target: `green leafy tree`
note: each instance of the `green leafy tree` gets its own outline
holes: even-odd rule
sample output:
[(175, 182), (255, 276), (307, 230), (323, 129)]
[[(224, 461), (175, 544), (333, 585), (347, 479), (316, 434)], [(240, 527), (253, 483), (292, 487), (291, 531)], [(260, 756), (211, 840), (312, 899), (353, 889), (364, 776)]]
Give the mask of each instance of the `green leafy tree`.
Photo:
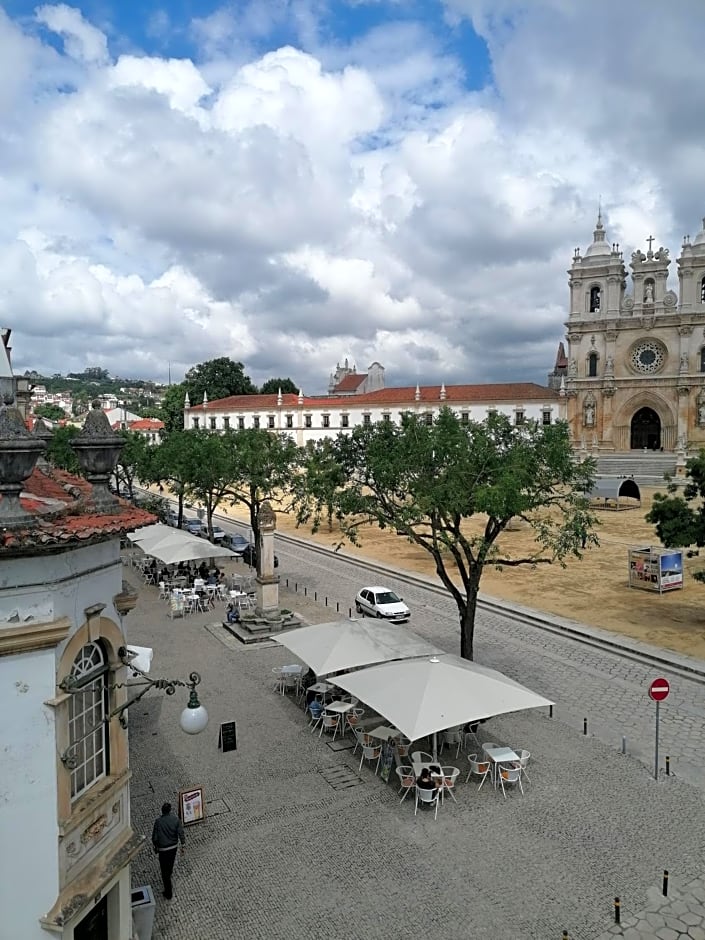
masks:
[(71, 440), (80, 433), (80, 428), (70, 425), (54, 429), (52, 437), (48, 444), (46, 455), (47, 460), (55, 467), (66, 470), (77, 475), (81, 475), (80, 467), (75, 453), (70, 446)]
[(200, 404), (205, 392), (210, 401), (234, 395), (242, 395), (257, 394), (257, 389), (245, 373), (243, 364), (226, 357), (220, 357), (195, 366), (187, 371), (184, 382), (187, 387), (192, 405)]
[(62, 408), (54, 404), (43, 404), (34, 408), (34, 413), (36, 416), (45, 418), (53, 422), (57, 422), (66, 418), (66, 414)]
[(163, 486), (166, 484), (177, 499), (178, 526), (182, 525), (186, 485), (193, 472), (191, 457), (191, 449), (193, 432), (178, 430), (166, 436), (162, 442), (155, 446), (147, 447), (141, 455), (137, 470), (141, 482)]
[(284, 394), (298, 394), (299, 388), (290, 378), (270, 378), (260, 387), (260, 394), (278, 394), (279, 390)]
[(124, 438), (126, 442), (120, 453), (113, 475), (118, 492), (125, 494), (132, 500), (135, 496), (134, 489), (135, 483), (139, 476), (139, 468), (146, 449), (150, 446), (142, 435), (128, 430), (121, 430), (117, 432)]
[(292, 504), (291, 496), (299, 469), (301, 453), (292, 438), (272, 433), (263, 429), (246, 429), (226, 432), (221, 438), (231, 454), (231, 482), (223, 493), (231, 499), (232, 504), (239, 503), (247, 507), (255, 545), (259, 545), (259, 515), (263, 502), (268, 501), (275, 509), (288, 510)]
[[(343, 472), (332, 491), (330, 476), (313, 472), (306, 487), (297, 489), (297, 521), (317, 528), (332, 502), (344, 537), (356, 543), (361, 526), (371, 525), (392, 529), (432, 555), (438, 577), (456, 602), (459, 613), (462, 657), (472, 660), (477, 602), (483, 570), (489, 565), (501, 568), (566, 562), (568, 556), (580, 557), (583, 544), (598, 544), (592, 529), (596, 522), (584, 494), (589, 489), (594, 468), (593, 462), (575, 463), (566, 424), (542, 426), (532, 422), (516, 427), (502, 414), (491, 415), (485, 422), (463, 424), (457, 415), (445, 407), (430, 425), (415, 415), (405, 416), (399, 426), (387, 421), (368, 427), (357, 427), (348, 435), (342, 434), (332, 441), (331, 452)], [(516, 558), (496, 543), (512, 519), (524, 519), (533, 530), (537, 550)]]
[[(676, 548), (694, 546), (701, 547), (705, 546), (705, 450), (701, 450), (697, 456), (690, 459), (686, 462), (687, 483), (683, 488), (682, 495), (678, 495), (678, 484), (672, 480), (668, 481), (667, 494), (655, 493), (651, 510), (646, 515), (646, 521), (654, 525), (659, 539), (666, 548)], [(695, 580), (705, 582), (705, 571), (697, 571), (692, 574)]]
[(168, 434), (184, 430), (184, 420), (183, 422), (185, 396), (189, 390), (185, 382), (170, 386), (166, 391), (159, 406), (158, 417), (164, 422), (165, 428), (165, 432)]
[(336, 497), (345, 485), (346, 480), (344, 468), (339, 461), (336, 443), (327, 437), (317, 442), (307, 442), (301, 460), (303, 472), (295, 477), (292, 483), (294, 501), (295, 505), (305, 505), (310, 494), (315, 494), (316, 513), (326, 517), (329, 532), (333, 531), (333, 523), (336, 513)]

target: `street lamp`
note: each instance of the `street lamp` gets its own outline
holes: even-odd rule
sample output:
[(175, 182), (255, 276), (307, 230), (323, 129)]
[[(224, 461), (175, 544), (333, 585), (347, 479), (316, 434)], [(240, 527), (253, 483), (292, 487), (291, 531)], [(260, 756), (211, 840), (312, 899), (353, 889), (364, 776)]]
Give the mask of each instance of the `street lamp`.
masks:
[[(106, 687), (111, 691), (125, 687), (129, 689), (141, 688), (137, 695), (120, 705), (113, 708), (107, 716), (102, 719), (102, 723), (108, 724), (114, 717), (118, 717), (121, 727), (127, 728), (126, 711), (153, 688), (163, 691), (168, 695), (174, 695), (177, 687), (189, 688), (189, 700), (180, 717), (180, 727), (186, 734), (197, 734), (206, 729), (209, 720), (207, 710), (200, 703), (196, 689), (202, 680), (198, 672), (190, 672), (188, 681), (176, 679), (152, 678), (131, 662), (136, 654), (122, 646), (118, 651), (118, 656), (122, 664), (127, 665), (138, 678), (124, 683), (115, 683)], [(94, 726), (83, 737), (71, 744), (61, 756), (62, 762), (71, 769), (77, 765), (77, 756), (71, 753), (78, 745), (95, 733), (98, 726)], [(66, 694), (79, 694), (86, 691), (86, 685), (69, 674), (58, 685)]]

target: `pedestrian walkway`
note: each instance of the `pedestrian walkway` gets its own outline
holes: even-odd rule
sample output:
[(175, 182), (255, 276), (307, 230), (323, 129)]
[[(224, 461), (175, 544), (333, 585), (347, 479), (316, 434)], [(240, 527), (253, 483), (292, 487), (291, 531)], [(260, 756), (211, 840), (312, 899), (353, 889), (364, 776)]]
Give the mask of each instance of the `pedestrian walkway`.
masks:
[(599, 935), (595, 940), (611, 940), (615, 937), (623, 937), (627, 940), (689, 940), (705, 940), (705, 878), (699, 877), (679, 887), (677, 882), (668, 886), (668, 896), (664, 896), (661, 888), (655, 887), (648, 890), (646, 907), (636, 915), (622, 919), (622, 923), (613, 925), (610, 929)]
[[(176, 867), (174, 900), (165, 902), (158, 895), (154, 940), (233, 940), (319, 940), (335, 937), (382, 938), (412, 929), (415, 935), (543, 940), (568, 932), (572, 940), (595, 940), (610, 935), (613, 896), (621, 895), (625, 923), (650, 901), (649, 890), (667, 867), (676, 883), (688, 884), (705, 871), (701, 833), (705, 828), (702, 792), (678, 777), (655, 782), (641, 764), (541, 711), (492, 718), (483, 728), (484, 738), (530, 749), (532, 755), (525, 797), (463, 782), (437, 815), (415, 812), (411, 799), (400, 804), (394, 778), (387, 784), (348, 749), (338, 750), (311, 732), (296, 700), (272, 691), (271, 669), (292, 659), (277, 643), (248, 648), (224, 634), (207, 614), (171, 621), (155, 588), (143, 587), (136, 608), (125, 621), (130, 643), (154, 647), (153, 675), (183, 678), (194, 668), (202, 674), (199, 696), (211, 715), (209, 728), (199, 736), (184, 735), (177, 726), (184, 698), (152, 692), (130, 711), (132, 823), (137, 832), (148, 834), (161, 805), (185, 787), (204, 786), (207, 820), (186, 829), (187, 851)], [(133, 863), (133, 885), (160, 884), (155, 856), (145, 851)], [(318, 622), (335, 619), (334, 611), (285, 593), (281, 603)], [(220, 721), (237, 722), (237, 750), (223, 754), (217, 745)], [(465, 758), (447, 750), (441, 762), (468, 771)], [(356, 785), (336, 786), (344, 773)]]

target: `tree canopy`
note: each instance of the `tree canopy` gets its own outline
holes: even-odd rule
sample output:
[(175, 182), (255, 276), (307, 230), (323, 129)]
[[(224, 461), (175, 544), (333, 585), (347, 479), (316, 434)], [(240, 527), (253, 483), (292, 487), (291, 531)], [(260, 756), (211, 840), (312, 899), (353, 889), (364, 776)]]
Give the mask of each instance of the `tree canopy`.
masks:
[(200, 404), (205, 391), (210, 401), (234, 395), (248, 395), (257, 393), (257, 388), (245, 374), (243, 364), (226, 357), (221, 357), (196, 365), (187, 371), (184, 382), (187, 387), (192, 405)]
[[(389, 422), (355, 428), (351, 433), (321, 444), (304, 458), (306, 473), (296, 492), (298, 524), (310, 523), (314, 531), (331, 511), (338, 520), (343, 538), (356, 542), (363, 525), (391, 528), (432, 555), (438, 577), (456, 602), (459, 612), (462, 656), (472, 660), (477, 601), (482, 573), (488, 564), (500, 568), (565, 562), (568, 556), (580, 557), (583, 545), (598, 543), (593, 528), (597, 519), (590, 513), (584, 492), (589, 491), (594, 467), (592, 462), (575, 463), (566, 424), (543, 426), (532, 422), (514, 427), (503, 414), (490, 415), (485, 422), (464, 424), (452, 410), (444, 408), (430, 425), (417, 415), (404, 416), (400, 425)], [(498, 541), (511, 519), (524, 519), (533, 531), (536, 549), (525, 556), (514, 556)], [(329, 461), (338, 463), (341, 473), (333, 479)]]
[(64, 410), (57, 405), (48, 403), (36, 406), (34, 409), (34, 414), (39, 417), (42, 417), (54, 422), (59, 421), (66, 418), (66, 414)]
[(75, 452), (70, 446), (71, 440), (80, 433), (81, 428), (71, 425), (55, 428), (47, 447), (46, 458), (53, 466), (81, 476), (80, 466)]
[(279, 390), (284, 394), (298, 394), (299, 388), (292, 379), (288, 378), (271, 378), (264, 382), (260, 389), (260, 394), (278, 394)]
[[(654, 525), (658, 538), (666, 548), (676, 548), (692, 546), (703, 547), (705, 543), (705, 449), (686, 462), (687, 484), (683, 487), (682, 494), (678, 496), (678, 484), (672, 480), (668, 482), (667, 494), (655, 493), (651, 510), (646, 514), (646, 521)], [(705, 582), (705, 571), (693, 572), (693, 577), (697, 580)]]

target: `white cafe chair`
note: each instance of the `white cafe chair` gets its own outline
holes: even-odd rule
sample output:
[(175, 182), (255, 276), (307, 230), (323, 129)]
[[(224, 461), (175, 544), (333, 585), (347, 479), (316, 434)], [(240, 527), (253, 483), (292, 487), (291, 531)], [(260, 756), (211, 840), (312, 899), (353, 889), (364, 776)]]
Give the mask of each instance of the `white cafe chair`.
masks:
[(526, 780), (530, 783), (530, 779), (526, 771), (526, 767), (531, 756), (529, 751), (525, 749), (522, 749), (517, 752), (519, 756), (518, 764), (515, 764), (515, 766), (519, 766), (521, 773)]
[(444, 798), (446, 792), (450, 795), (454, 802), (457, 802), (454, 794), (455, 784), (460, 773), (459, 769), (455, 767), (443, 766), (441, 769), (443, 778), (442, 789), (442, 798)]
[(334, 741), (340, 728), (340, 714), (336, 713), (327, 713), (324, 709), (319, 733), (319, 737), (321, 737), (323, 732), (333, 732), (333, 741)]
[(420, 788), (417, 784), (416, 789), (415, 806), (415, 816), (418, 811), (419, 803), (423, 803), (432, 806), (435, 804), (435, 810), (434, 819), (437, 819), (438, 809), (440, 798), (441, 788), (436, 788), (430, 789)]
[(400, 802), (403, 802), (409, 792), (415, 788), (416, 782), (412, 767), (408, 765), (401, 765), (395, 768), (398, 778), (399, 776), (400, 786), (398, 793), (404, 792)]
[(470, 765), (470, 769), (466, 778), (466, 784), (469, 780), (471, 775), (473, 775), (482, 778), (478, 788), (479, 791), (487, 778), (491, 773), (491, 764), (489, 760), (481, 761), (477, 760), (478, 755), (474, 753), (467, 756)]
[(523, 788), (521, 780), (521, 768), (515, 765), (499, 764), (497, 770), (497, 776), (500, 783), (504, 798), (506, 799), (506, 794), (505, 787), (518, 785), (523, 797)]
[(382, 749), (381, 744), (361, 744), (362, 750), (360, 765), (359, 764), (358, 773), (361, 769), (362, 765), (365, 760), (372, 761), (376, 759), (375, 774), (378, 772)]

